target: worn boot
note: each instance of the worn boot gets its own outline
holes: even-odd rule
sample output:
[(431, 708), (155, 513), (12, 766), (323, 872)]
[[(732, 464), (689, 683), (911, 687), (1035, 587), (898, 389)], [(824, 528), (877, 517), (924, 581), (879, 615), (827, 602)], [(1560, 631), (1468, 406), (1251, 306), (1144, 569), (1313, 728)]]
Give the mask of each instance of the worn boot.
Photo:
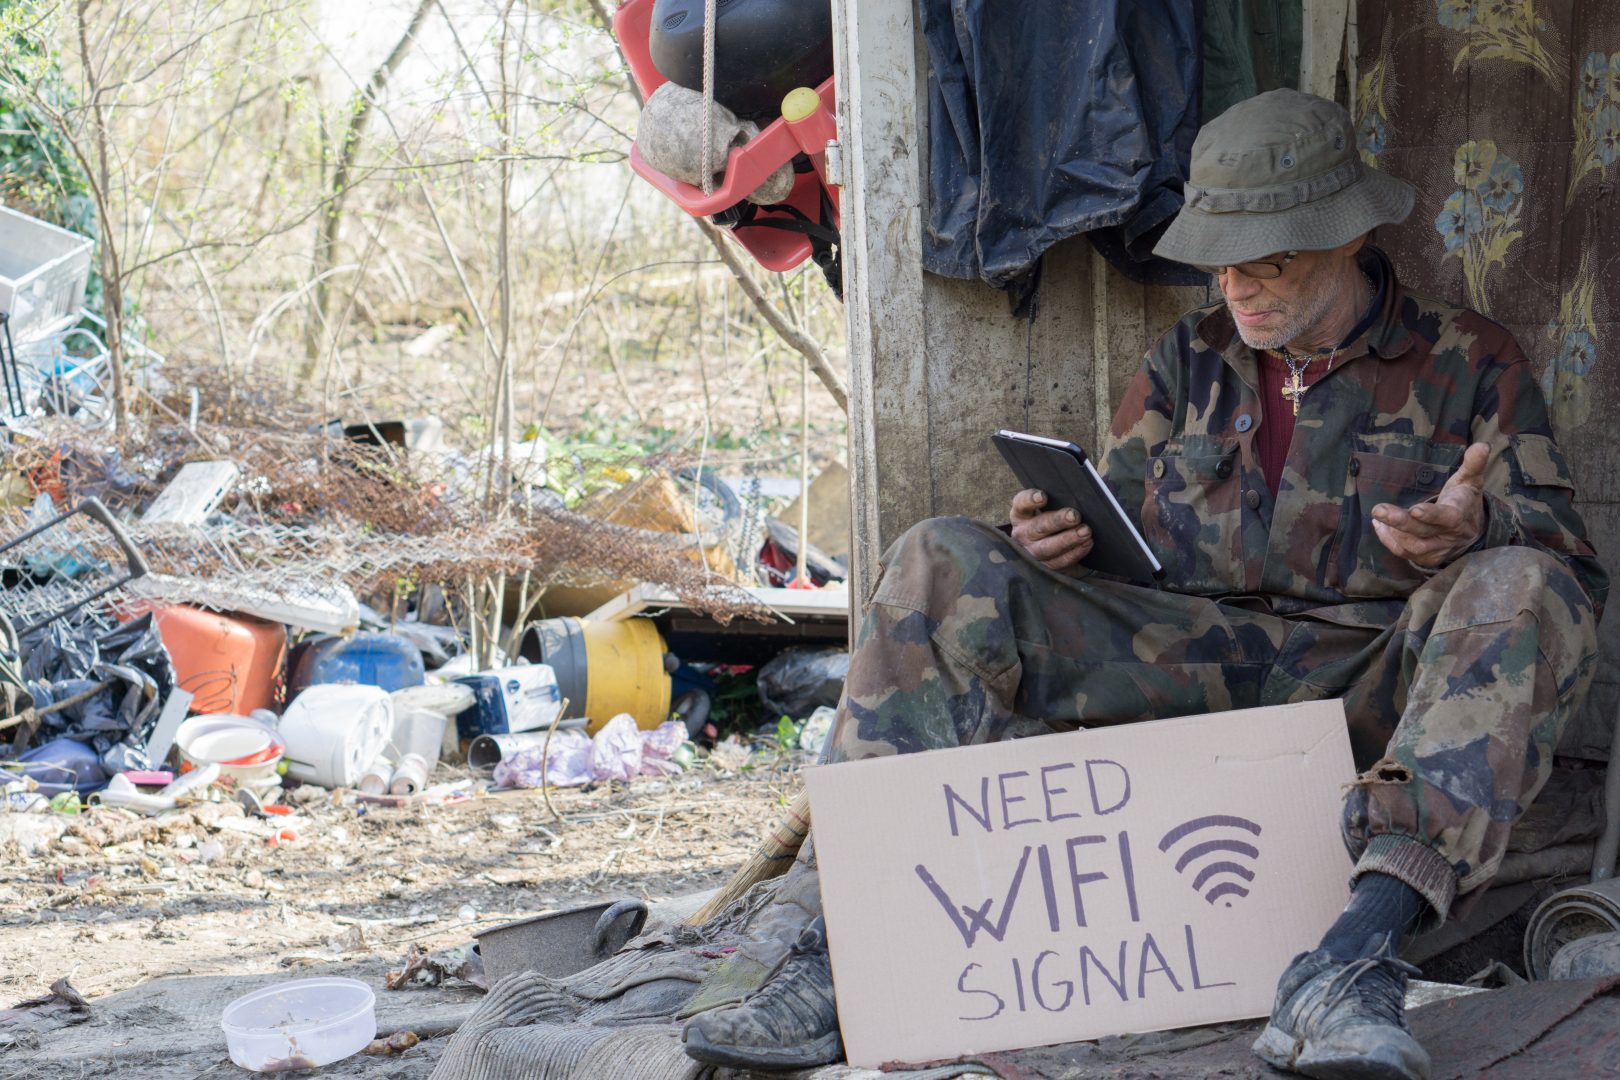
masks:
[(683, 1036), (687, 1055), (706, 1064), (764, 1071), (803, 1069), (833, 1063), (843, 1057), (824, 922), (819, 916), (804, 930), (777, 971), (763, 987), (740, 1003), (701, 1014), (688, 1021)]
[[(770, 884), (770, 900), (746, 916), (746, 936), (735, 944), (735, 951), (704, 979), (702, 985), (675, 1018), (683, 1020), (709, 1011), (739, 1003), (761, 989), (782, 966), (802, 932), (823, 913), (818, 875), (811, 838), (807, 838), (798, 856), (783, 875)], [(734, 905), (732, 912), (752, 906), (751, 902)]]
[(1252, 1050), (1268, 1064), (1320, 1080), (1429, 1080), (1431, 1066), (1429, 1056), (1411, 1034), (1405, 1019), (1404, 1002), (1409, 974), (1418, 974), (1417, 968), (1394, 957), (1389, 937), (1380, 937), (1372, 954), (1345, 963), (1321, 949), (1299, 955), (1283, 975), (1269, 1022)]

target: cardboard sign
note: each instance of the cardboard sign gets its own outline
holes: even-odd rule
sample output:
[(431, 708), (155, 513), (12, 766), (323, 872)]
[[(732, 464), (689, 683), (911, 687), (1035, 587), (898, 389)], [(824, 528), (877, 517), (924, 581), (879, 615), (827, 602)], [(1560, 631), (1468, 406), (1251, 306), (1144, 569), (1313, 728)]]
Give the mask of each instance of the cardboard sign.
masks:
[(1355, 777), (1342, 704), (1337, 700), (1175, 719), (821, 767), (807, 773), (839, 1015), (850, 1064), (868, 1067), (1266, 1016), (1283, 969), (1297, 953), (1313, 947), (1347, 902), (1350, 865), (1339, 830), (1344, 785)]

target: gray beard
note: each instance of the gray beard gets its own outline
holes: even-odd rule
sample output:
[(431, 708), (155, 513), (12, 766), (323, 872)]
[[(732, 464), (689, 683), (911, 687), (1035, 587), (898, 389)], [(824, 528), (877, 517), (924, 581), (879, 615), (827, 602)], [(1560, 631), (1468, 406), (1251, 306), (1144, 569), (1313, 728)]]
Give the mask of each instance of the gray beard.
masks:
[(1250, 348), (1256, 350), (1281, 350), (1289, 343), (1304, 335), (1324, 318), (1333, 305), (1335, 297), (1330, 289), (1319, 289), (1309, 295), (1310, 299), (1304, 308), (1295, 312), (1283, 322), (1274, 328), (1262, 330), (1245, 328), (1234, 316), (1233, 321), (1241, 339)]
[(1274, 330), (1260, 331), (1248, 329), (1234, 319), (1239, 336), (1250, 349), (1258, 351), (1273, 350), (1280, 350), (1290, 341), (1297, 337), (1310, 323), (1294, 324), (1301, 320), (1293, 320)]

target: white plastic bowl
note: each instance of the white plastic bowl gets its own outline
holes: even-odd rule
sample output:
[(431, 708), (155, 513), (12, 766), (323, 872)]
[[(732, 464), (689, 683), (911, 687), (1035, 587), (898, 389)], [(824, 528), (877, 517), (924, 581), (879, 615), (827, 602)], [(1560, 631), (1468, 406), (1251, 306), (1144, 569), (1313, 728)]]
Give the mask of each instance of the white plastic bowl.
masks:
[(376, 1037), (375, 994), (364, 982), (343, 978), (316, 978), (279, 984), (240, 997), (226, 1007), (221, 1020), (231, 1060), (249, 1071), (270, 1072), (323, 1066), (356, 1054)]
[[(275, 778), (277, 768), (283, 756), (284, 744), (276, 730), (250, 718), (225, 714), (208, 714), (189, 717), (176, 729), (175, 744), (183, 758), (195, 766), (220, 764), (221, 776), (234, 778), (239, 784), (254, 784)], [(277, 752), (249, 766), (230, 763), (258, 753), (273, 744)]]
[(272, 738), (271, 732), (246, 727), (232, 728), (227, 727), (202, 731), (190, 740), (185, 750), (188, 756), (202, 763), (224, 763), (257, 754), (270, 745)]

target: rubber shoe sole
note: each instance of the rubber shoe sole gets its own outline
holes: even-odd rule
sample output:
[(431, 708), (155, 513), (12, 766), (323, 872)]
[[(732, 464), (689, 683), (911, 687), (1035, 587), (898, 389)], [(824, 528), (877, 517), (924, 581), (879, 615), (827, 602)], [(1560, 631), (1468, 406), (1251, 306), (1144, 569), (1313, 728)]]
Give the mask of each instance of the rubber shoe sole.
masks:
[(790, 1071), (832, 1064), (844, 1058), (840, 1032), (834, 1031), (804, 1044), (785, 1048), (739, 1048), (710, 1042), (697, 1026), (688, 1025), (683, 1036), (686, 1055), (705, 1064), (755, 1071)]
[(1366, 1054), (1344, 1057), (1329, 1057), (1301, 1052), (1300, 1040), (1269, 1022), (1253, 1046), (1253, 1052), (1271, 1066), (1319, 1080), (1429, 1080), (1431, 1064), (1426, 1053), (1413, 1041), (1409, 1050), (1398, 1045), (1388, 1046), (1389, 1054), (1376, 1056)]

